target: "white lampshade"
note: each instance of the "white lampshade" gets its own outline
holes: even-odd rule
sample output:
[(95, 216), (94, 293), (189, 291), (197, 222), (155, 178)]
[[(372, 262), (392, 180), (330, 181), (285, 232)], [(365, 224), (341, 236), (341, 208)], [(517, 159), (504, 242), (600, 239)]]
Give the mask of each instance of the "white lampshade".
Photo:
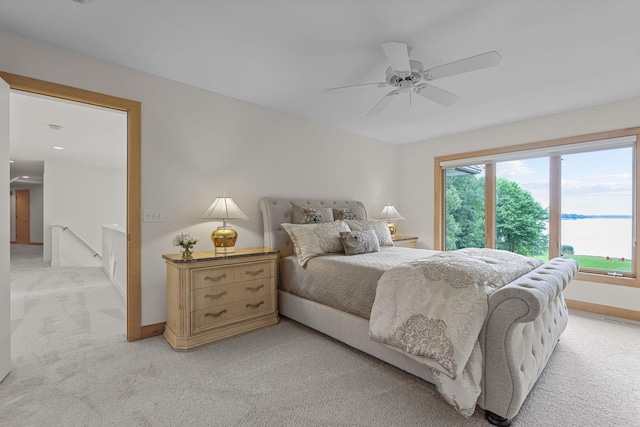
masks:
[(216, 198), (209, 208), (201, 215), (200, 219), (215, 219), (219, 220), (236, 219), (241, 219), (248, 220), (248, 218), (238, 207), (234, 202), (231, 197), (223, 196)]
[(396, 209), (395, 207), (389, 204), (384, 207), (382, 211), (381, 218), (387, 220), (387, 221), (400, 220), (405, 219)]

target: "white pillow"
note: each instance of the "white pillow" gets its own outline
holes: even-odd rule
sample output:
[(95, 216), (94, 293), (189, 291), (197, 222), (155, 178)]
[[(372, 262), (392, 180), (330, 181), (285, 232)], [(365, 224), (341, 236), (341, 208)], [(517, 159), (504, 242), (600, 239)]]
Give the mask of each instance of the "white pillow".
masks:
[(334, 220), (366, 220), (366, 213), (364, 207), (360, 206), (353, 206), (355, 207), (341, 208), (333, 208), (333, 216)]
[(393, 240), (392, 240), (388, 224), (383, 221), (377, 221), (373, 220), (369, 221), (365, 220), (347, 220), (345, 221), (351, 230), (356, 231), (360, 231), (373, 230), (377, 236), (379, 241), (379, 246), (394, 246)]
[(312, 224), (294, 224), (286, 223), (280, 224), (289, 235), (293, 243), (298, 262), (301, 266), (305, 266), (310, 258), (328, 253), (339, 253), (344, 251), (340, 237), (340, 232), (346, 231), (350, 231), (349, 226), (343, 221), (335, 221), (331, 222)]
[(333, 212), (331, 208), (313, 207), (300, 206), (293, 203), (293, 224), (308, 224), (330, 222), (334, 221)]

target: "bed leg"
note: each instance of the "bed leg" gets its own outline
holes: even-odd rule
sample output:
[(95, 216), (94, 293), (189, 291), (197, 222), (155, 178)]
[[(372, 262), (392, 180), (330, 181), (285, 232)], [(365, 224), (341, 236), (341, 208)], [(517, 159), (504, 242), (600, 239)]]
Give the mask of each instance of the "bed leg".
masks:
[(507, 419), (499, 416), (489, 411), (485, 411), (485, 416), (487, 420), (488, 420), (490, 424), (500, 427), (509, 427), (511, 424), (511, 419)]

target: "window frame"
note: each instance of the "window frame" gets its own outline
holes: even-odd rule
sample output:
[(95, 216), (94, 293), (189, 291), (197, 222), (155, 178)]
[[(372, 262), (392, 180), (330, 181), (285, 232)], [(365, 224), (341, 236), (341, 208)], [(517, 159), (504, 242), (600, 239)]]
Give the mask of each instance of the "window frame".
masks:
[[(577, 280), (623, 286), (640, 287), (640, 262), (637, 242), (640, 225), (640, 197), (637, 182), (637, 170), (640, 165), (640, 151), (637, 146), (640, 142), (640, 127), (635, 127), (542, 141), (455, 154), (434, 157), (434, 250), (445, 250), (445, 182), (445, 169), (441, 167), (442, 163), (458, 160), (495, 156), (506, 154), (587, 142), (629, 136), (637, 138), (634, 151), (633, 184), (633, 230), (632, 243), (634, 273), (620, 277), (609, 276), (606, 271), (588, 270), (581, 270), (576, 277)], [(561, 195), (561, 155), (547, 155), (550, 159), (549, 178), (550, 201), (549, 214), (549, 258), (560, 257), (561, 221), (560, 199)], [(495, 213), (496, 191), (495, 163), (485, 163), (485, 248), (495, 248)]]

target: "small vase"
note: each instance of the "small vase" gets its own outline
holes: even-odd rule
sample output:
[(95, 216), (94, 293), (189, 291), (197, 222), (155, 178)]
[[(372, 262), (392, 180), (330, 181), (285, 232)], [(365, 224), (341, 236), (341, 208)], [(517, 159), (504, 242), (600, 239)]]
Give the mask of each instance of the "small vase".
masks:
[(182, 255), (183, 258), (190, 258), (192, 256), (193, 252), (190, 248), (184, 248)]

